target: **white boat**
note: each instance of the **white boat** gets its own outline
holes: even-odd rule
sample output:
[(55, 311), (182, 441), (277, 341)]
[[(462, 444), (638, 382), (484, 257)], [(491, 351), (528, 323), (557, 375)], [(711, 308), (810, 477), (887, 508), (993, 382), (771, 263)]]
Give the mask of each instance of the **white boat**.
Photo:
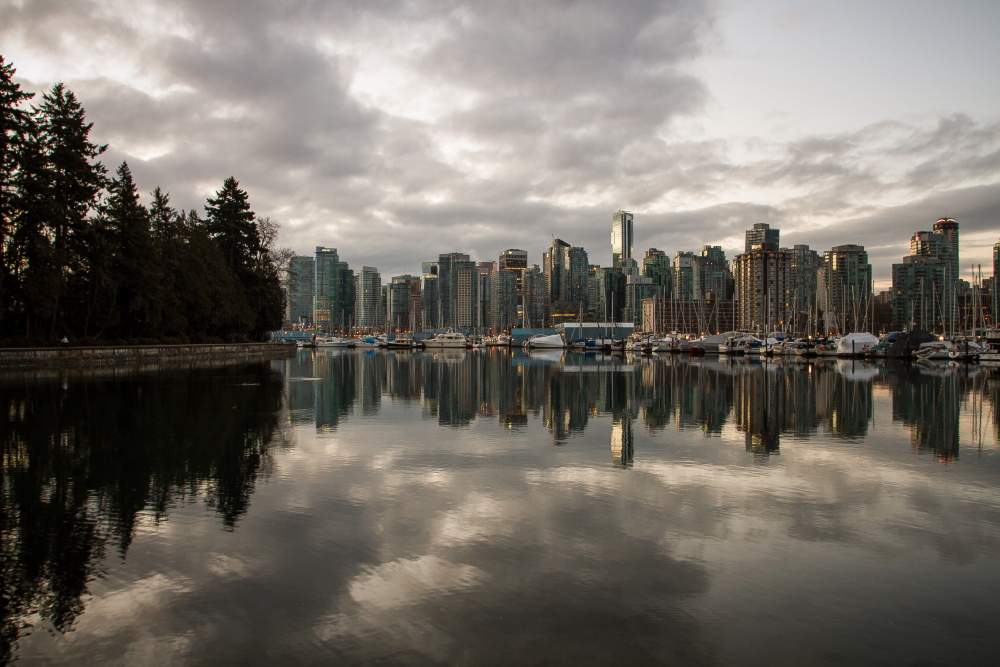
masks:
[(361, 337), (352, 339), (355, 347), (359, 347), (370, 348), (377, 347), (377, 338), (370, 336)]
[(840, 339), (836, 337), (832, 337), (825, 340), (821, 340), (816, 343), (814, 350), (817, 356), (824, 357), (833, 357), (837, 356), (838, 345)]
[(542, 348), (551, 349), (561, 349), (567, 347), (562, 334), (542, 335), (544, 334), (534, 334), (523, 342), (522, 347), (530, 349), (538, 349)]
[(467, 337), (463, 334), (452, 330), (438, 334), (423, 342), (426, 349), (455, 349), (459, 348), (464, 349), (469, 346)]
[(719, 354), (738, 354), (757, 355), (761, 354), (763, 341), (751, 335), (743, 335), (731, 337), (724, 343), (719, 345)]
[(985, 332), (984, 343), (984, 348), (979, 357), (979, 362), (987, 362), (990, 366), (1000, 362), (1000, 329), (990, 329)]
[(839, 357), (858, 357), (863, 356), (866, 346), (876, 346), (879, 342), (879, 338), (870, 333), (866, 332), (849, 333), (838, 340), (836, 355)]
[(396, 335), (395, 340), (389, 341), (387, 347), (391, 349), (412, 349), (422, 347), (422, 343), (411, 338), (409, 334), (401, 333)]
[(314, 340), (317, 347), (334, 347), (339, 348), (352, 347), (354, 344), (353, 339), (335, 336), (330, 336), (326, 337), (318, 337)]

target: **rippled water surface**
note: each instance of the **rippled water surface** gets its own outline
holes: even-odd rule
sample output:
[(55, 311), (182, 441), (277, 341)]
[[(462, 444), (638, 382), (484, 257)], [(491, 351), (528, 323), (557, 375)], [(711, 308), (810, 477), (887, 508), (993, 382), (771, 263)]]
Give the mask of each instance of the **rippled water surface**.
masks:
[(433, 354), (320, 350), (268, 365), (124, 375), (0, 377), (0, 442), (2, 446), (0, 660), (36, 664), (361, 664), (996, 665), (1000, 654), (1000, 373), (977, 365), (872, 365), (858, 362), (770, 363), (716, 358), (626, 358), (498, 350)]

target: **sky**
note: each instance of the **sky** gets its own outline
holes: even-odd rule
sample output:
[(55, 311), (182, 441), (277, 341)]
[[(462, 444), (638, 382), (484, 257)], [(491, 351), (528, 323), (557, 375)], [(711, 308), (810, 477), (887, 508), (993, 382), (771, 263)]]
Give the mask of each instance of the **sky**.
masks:
[(109, 146), (101, 160), (112, 170), (125, 159), (144, 193), (160, 185), (178, 208), (199, 208), (232, 174), (248, 192), (253, 210), (282, 224), (278, 243), (306, 255), (320, 245), (335, 248), (352, 267), (377, 266), (386, 280), (447, 252), (466, 252), (479, 261), (492, 260), (505, 248), (523, 248), (535, 264), (554, 236), (587, 248), (591, 263), (609, 265), (611, 217), (619, 209), (634, 212), (637, 255), (651, 247), (673, 252), (721, 244), (730, 258), (742, 249), (744, 231), (758, 221), (780, 228), (782, 245), (805, 243), (819, 252), (848, 242), (866, 245), (880, 290), (888, 287), (892, 263), (908, 252), (909, 235), (948, 215), (960, 223), (962, 271), (979, 262), (992, 274), (992, 247), (1000, 238), (1000, 5), (992, 1), (866, 0), (634, 0), (627, 2), (516, 0), (465, 2), (458, 0), (99, 0), (0, 0), (0, 55), (13, 64), (23, 89), (41, 94), (60, 81), (77, 94), (93, 124), (92, 139)]

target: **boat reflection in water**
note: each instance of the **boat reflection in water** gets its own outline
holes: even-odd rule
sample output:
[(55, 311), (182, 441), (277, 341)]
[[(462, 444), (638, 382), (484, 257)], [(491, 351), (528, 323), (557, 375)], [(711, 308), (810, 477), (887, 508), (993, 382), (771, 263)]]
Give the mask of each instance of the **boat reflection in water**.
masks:
[(774, 362), (756, 357), (614, 356), (558, 350), (394, 350), (315, 348), (271, 365), (127, 375), (0, 378), (0, 442), (3, 446), (1, 663), (17, 657), (26, 664), (276, 662), (736, 664), (988, 663), (1000, 647), (992, 626), (1000, 611), (1000, 508), (994, 492), (1000, 482), (999, 371), (966, 364), (875, 365), (860, 361)]

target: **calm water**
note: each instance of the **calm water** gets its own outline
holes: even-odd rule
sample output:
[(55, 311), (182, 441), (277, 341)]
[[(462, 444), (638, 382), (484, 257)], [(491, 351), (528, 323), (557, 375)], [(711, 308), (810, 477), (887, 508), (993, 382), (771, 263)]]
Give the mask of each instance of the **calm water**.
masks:
[(978, 366), (880, 366), (848, 362), (792, 364), (681, 358), (631, 359), (493, 350), (473, 353), (309, 352), (269, 365), (126, 376), (0, 379), (0, 442), (2, 446), (0, 659), (34, 664), (361, 664), (996, 665), (1000, 654), (1000, 374)]

